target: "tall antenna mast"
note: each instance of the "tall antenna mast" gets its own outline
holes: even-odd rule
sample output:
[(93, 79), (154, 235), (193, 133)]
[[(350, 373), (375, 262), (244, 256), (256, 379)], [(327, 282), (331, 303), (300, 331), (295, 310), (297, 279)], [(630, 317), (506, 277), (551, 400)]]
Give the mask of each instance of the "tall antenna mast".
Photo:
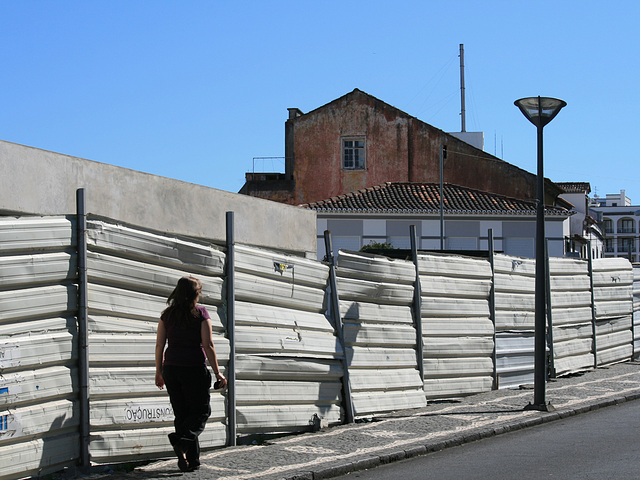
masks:
[(465, 98), (465, 93), (464, 70), (464, 45), (460, 44), (460, 70), (461, 92), (461, 132), (466, 132), (466, 121)]

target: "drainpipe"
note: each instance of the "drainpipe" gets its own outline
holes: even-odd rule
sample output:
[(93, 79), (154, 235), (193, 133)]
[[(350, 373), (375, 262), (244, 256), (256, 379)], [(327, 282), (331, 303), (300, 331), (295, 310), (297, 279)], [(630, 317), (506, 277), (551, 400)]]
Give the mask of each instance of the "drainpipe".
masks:
[(439, 194), (440, 198), (440, 203), (439, 207), (440, 213), (440, 250), (443, 251), (444, 249), (444, 184), (444, 174), (443, 170), (444, 168), (443, 164), (445, 155), (443, 146), (440, 146), (439, 164), (440, 176)]

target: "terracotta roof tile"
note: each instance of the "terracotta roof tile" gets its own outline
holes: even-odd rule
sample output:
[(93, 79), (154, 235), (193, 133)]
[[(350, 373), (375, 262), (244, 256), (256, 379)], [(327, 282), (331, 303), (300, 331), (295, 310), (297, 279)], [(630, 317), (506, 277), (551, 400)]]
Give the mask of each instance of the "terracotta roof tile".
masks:
[(591, 191), (590, 182), (553, 182), (557, 185), (563, 189), (565, 193), (590, 193)]
[[(329, 212), (392, 213), (432, 213), (440, 211), (440, 186), (436, 183), (388, 182), (382, 185), (378, 185), (329, 199), (301, 205), (303, 207), (319, 211)], [(488, 213), (501, 214), (535, 214), (536, 210), (535, 203), (521, 200), (450, 184), (444, 184), (444, 212), (456, 213), (484, 214)], [(546, 210), (546, 215), (569, 215), (570, 213), (564, 208), (548, 206)]]

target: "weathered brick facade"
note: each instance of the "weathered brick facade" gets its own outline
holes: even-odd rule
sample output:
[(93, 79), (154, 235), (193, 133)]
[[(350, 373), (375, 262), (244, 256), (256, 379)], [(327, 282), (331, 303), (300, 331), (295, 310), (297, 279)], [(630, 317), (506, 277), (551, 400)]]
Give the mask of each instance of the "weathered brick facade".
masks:
[[(306, 114), (296, 109), (289, 109), (289, 117), (285, 125), (285, 141), (286, 171), (276, 179), (249, 173), (241, 193), (296, 205), (318, 201), (387, 182), (439, 182), (439, 168), (440, 146), (445, 146), (444, 177), (445, 182), (525, 200), (534, 200), (536, 196), (536, 179), (534, 175), (474, 147), (374, 97), (357, 89), (352, 92)], [(343, 168), (343, 142), (346, 137), (364, 140), (366, 161), (363, 169)], [(547, 180), (547, 203), (552, 203), (560, 190)]]

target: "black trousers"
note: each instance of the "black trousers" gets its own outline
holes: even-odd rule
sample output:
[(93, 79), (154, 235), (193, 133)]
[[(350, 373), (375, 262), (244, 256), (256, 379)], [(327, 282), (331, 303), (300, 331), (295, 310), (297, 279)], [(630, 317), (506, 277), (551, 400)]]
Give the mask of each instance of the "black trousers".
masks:
[(175, 417), (174, 424), (176, 435), (184, 444), (190, 446), (186, 452), (188, 461), (192, 462), (199, 459), (200, 449), (198, 437), (205, 427), (207, 420), (211, 414), (210, 400), (211, 374), (208, 368), (204, 365), (196, 367), (191, 367), (163, 365), (163, 376)]

